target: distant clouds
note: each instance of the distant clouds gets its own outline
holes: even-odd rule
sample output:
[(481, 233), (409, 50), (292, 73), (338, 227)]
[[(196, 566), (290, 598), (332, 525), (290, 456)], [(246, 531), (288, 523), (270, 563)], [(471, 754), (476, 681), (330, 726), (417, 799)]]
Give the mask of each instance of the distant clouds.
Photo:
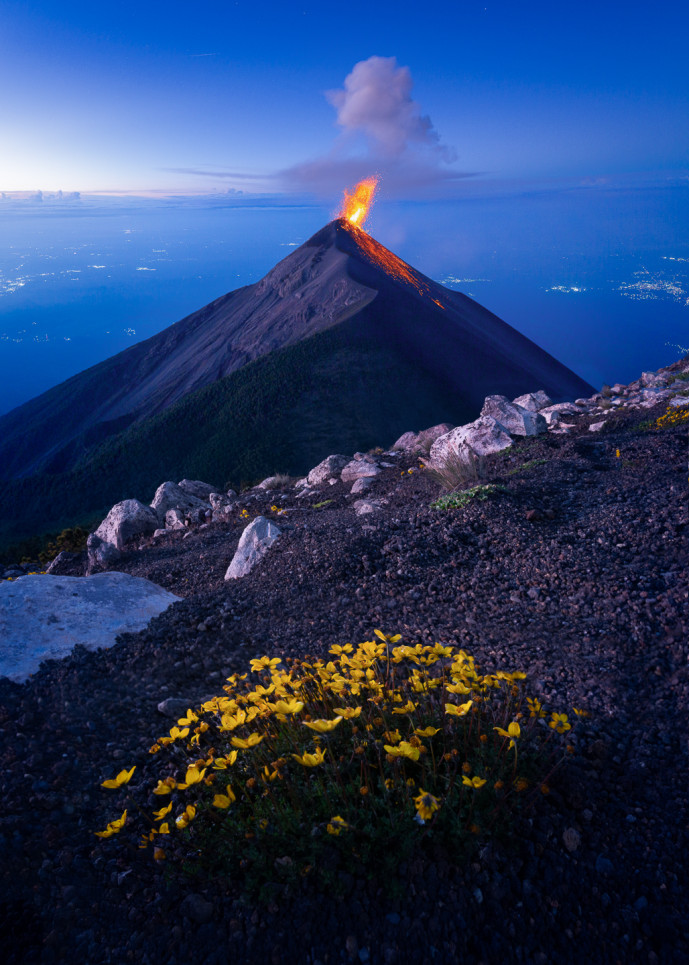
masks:
[(451, 167), (457, 156), (453, 148), (443, 144), (430, 118), (422, 113), (420, 105), (411, 96), (413, 82), (409, 68), (398, 65), (395, 57), (373, 56), (357, 63), (345, 79), (343, 89), (326, 92), (326, 96), (337, 112), (337, 122), (342, 132), (328, 155), (298, 164), (280, 173), (279, 178), (288, 190), (310, 190), (322, 195), (329, 195), (366, 176), (377, 173), (383, 180), (387, 197), (434, 193), (441, 186), (472, 175)]

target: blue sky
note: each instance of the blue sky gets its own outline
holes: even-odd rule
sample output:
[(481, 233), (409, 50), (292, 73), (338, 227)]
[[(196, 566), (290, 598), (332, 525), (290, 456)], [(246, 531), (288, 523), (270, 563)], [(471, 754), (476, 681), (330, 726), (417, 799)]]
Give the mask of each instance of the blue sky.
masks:
[(460, 197), (482, 185), (573, 183), (641, 177), (684, 178), (689, 172), (689, 61), (685, 49), (689, 17), (686, 3), (530, 2), (340, 2), (183, 2), (5, 2), (0, 13), (0, 135), (0, 190), (110, 192), (157, 194), (225, 192), (328, 196), (343, 180), (374, 169), (383, 174), (381, 193), (391, 198)]

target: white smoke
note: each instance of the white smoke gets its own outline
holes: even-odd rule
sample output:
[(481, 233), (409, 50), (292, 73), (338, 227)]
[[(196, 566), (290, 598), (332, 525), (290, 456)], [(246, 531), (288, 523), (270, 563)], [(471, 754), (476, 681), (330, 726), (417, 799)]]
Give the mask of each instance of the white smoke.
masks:
[(422, 113), (420, 105), (412, 97), (413, 83), (409, 67), (399, 66), (395, 57), (373, 56), (356, 64), (345, 79), (343, 89), (326, 92), (326, 97), (335, 108), (341, 133), (327, 155), (304, 162), (282, 172), (278, 177), (289, 190), (305, 190), (326, 196), (339, 192), (356, 181), (375, 173), (381, 177), (387, 198), (445, 194), (450, 183), (471, 176), (450, 166), (456, 157), (454, 150), (442, 144), (430, 118)]
[(454, 152), (440, 145), (440, 139), (429, 117), (421, 114), (420, 105), (410, 97), (413, 84), (409, 68), (398, 66), (395, 57), (373, 56), (356, 64), (345, 80), (343, 90), (328, 91), (326, 96), (337, 110), (337, 122), (346, 132), (361, 133), (368, 139), (373, 152), (383, 158), (400, 157), (411, 145), (431, 148), (447, 161), (455, 160)]

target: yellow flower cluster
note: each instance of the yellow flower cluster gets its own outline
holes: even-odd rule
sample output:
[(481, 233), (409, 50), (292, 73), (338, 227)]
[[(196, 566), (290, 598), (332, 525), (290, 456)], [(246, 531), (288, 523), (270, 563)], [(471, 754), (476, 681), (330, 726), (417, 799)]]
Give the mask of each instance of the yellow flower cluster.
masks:
[(657, 419), (655, 423), (655, 428), (659, 429), (663, 429), (685, 424), (689, 419), (689, 406), (675, 407), (670, 406), (664, 414)]
[[(270, 856), (270, 840), (281, 841), (278, 855), (285, 855), (284, 835), (318, 841), (323, 836), (355, 850), (372, 834), (406, 835), (414, 823), (453, 834), (486, 832), (521, 790), (546, 784), (559, 753), (551, 742), (571, 728), (567, 715), (553, 712), (546, 728), (541, 701), (523, 694), (524, 672), (481, 673), (472, 656), (455, 646), (401, 642), (401, 637), (376, 630), (373, 638), (358, 645), (332, 645), (325, 659), (285, 660), (265, 656), (250, 661), (250, 674), (232, 675), (220, 694), (188, 712), (151, 746), (150, 754), (168, 753), (155, 759), (156, 780), (148, 792), (168, 802), (151, 814), (140, 847), (153, 843), (155, 861), (165, 860), (180, 832), (194, 837), (196, 852), (215, 853), (213, 835), (256, 844), (258, 854)], [(532, 763), (542, 751), (548, 758), (535, 782), (516, 773), (518, 753)], [(104, 788), (125, 789), (135, 767), (103, 782)], [(97, 835), (110, 838), (126, 824), (126, 812)], [(167, 835), (166, 852), (154, 845), (159, 835)], [(136, 809), (145, 815), (145, 802)]]

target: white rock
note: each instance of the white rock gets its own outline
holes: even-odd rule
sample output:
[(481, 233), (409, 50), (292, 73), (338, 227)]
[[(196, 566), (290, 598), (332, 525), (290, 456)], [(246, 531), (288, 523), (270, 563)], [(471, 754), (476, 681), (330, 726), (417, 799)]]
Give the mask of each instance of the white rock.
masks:
[(544, 417), (533, 411), (510, 402), (505, 396), (499, 395), (486, 396), (480, 416), (490, 416), (500, 423), (511, 435), (528, 436), (535, 436), (547, 431), (547, 423)]
[(371, 486), (372, 482), (372, 477), (359, 477), (352, 486), (351, 491), (352, 494), (358, 494), (364, 492)]
[(442, 423), (423, 430), (418, 435), (416, 445), (414, 448), (418, 449), (424, 453), (429, 453), (433, 444), (438, 438), (452, 430), (454, 426), (448, 423)]
[(552, 405), (552, 401), (543, 390), (539, 390), (534, 393), (530, 393), (520, 396), (513, 400), (513, 404), (525, 409), (536, 412)]
[(347, 456), (339, 454), (335, 454), (327, 457), (309, 472), (306, 478), (308, 486), (315, 486), (320, 484), (333, 477), (337, 476), (348, 462)]
[(606, 422), (605, 420), (594, 423), (591, 423), (588, 428), (590, 432), (597, 432), (601, 430), (605, 426)]
[(478, 455), (483, 456), (500, 451), (512, 445), (512, 438), (503, 426), (495, 419), (489, 416), (483, 416), (473, 422), (456, 428), (438, 438), (431, 448), (429, 462), (432, 466), (441, 467), (447, 462), (448, 457), (458, 455), (463, 444), (467, 445)]
[(225, 575), (225, 580), (234, 579), (247, 575), (265, 554), (281, 533), (280, 529), (263, 516), (258, 516), (245, 528), (240, 538), (237, 549)]
[(198, 480), (194, 480), (182, 479), (178, 485), (187, 494), (202, 500), (207, 501), (211, 492), (217, 492), (217, 487)]
[(675, 408), (680, 407), (684, 407), (689, 405), (689, 397), (683, 396), (676, 396), (669, 401), (669, 406)]
[(259, 483), (257, 484), (256, 488), (263, 490), (271, 490), (279, 488), (282, 484), (280, 476), (274, 475), (264, 479)]
[(378, 475), (380, 471), (379, 467), (372, 461), (365, 459), (352, 459), (343, 469), (341, 475), (341, 479), (343, 483), (350, 483), (362, 477), (374, 477)]
[(167, 511), (165, 515), (165, 525), (168, 530), (181, 530), (185, 529), (184, 516), (180, 509), (174, 508)]
[(91, 533), (87, 540), (88, 570), (90, 574), (103, 568), (111, 566), (119, 561), (121, 554), (114, 544), (100, 538), (96, 533)]
[(168, 481), (161, 484), (157, 489), (150, 507), (155, 511), (161, 521), (165, 519), (167, 512), (171, 509), (177, 509), (187, 513), (198, 508), (207, 508), (207, 500), (202, 500), (186, 491), (173, 482)]
[(85, 577), (40, 575), (23, 577), (16, 581), (0, 583), (0, 638), (4, 642), (0, 652), (0, 674), (20, 682), (36, 671), (42, 660), (65, 657), (78, 643), (91, 650), (113, 646), (119, 633), (140, 631), (156, 616), (179, 598), (147, 580), (122, 573), (114, 572)]
[(409, 450), (414, 448), (417, 442), (418, 434), (412, 431), (407, 431), (400, 436), (390, 449), (394, 450)]
[(374, 501), (368, 500), (358, 500), (353, 503), (354, 512), (359, 516), (369, 514), (379, 509), (380, 509), (380, 504)]
[(118, 550), (122, 550), (127, 541), (136, 537), (153, 533), (159, 526), (160, 522), (157, 513), (150, 507), (135, 499), (129, 499), (116, 504), (111, 510), (95, 532), (99, 538), (114, 545)]

